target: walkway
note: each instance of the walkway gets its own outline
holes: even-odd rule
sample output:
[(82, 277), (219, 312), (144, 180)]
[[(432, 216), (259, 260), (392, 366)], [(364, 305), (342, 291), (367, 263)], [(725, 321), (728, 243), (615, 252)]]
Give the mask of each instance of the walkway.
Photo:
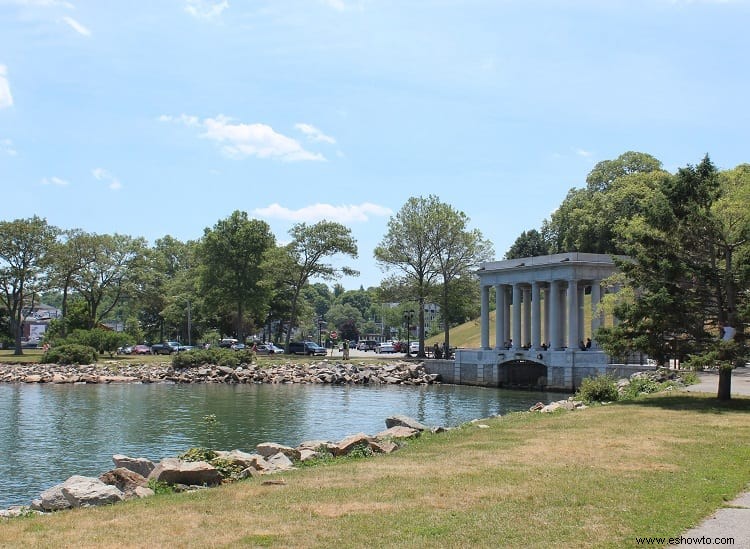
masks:
[[(682, 537), (686, 540), (682, 547), (692, 546), (737, 547), (750, 548), (750, 488), (745, 492), (740, 494), (738, 498), (726, 504), (696, 527), (683, 533)], [(750, 396), (750, 368), (743, 367), (733, 370), (731, 391), (732, 395)], [(718, 390), (718, 372), (699, 372), (700, 383), (687, 387), (686, 392), (704, 392), (716, 395)], [(733, 538), (733, 544), (728, 544), (721, 539)], [(692, 544), (687, 538), (692, 538)]]

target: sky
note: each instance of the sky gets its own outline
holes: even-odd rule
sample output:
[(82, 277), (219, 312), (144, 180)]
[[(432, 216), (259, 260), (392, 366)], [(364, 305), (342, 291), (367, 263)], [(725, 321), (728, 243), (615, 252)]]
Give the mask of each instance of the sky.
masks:
[(750, 0), (159, 0), (138, 2), (110, 0), (0, 0), (0, 221), (40, 216), (60, 228), (145, 237), (150, 244), (165, 235), (192, 241), (237, 209), (268, 223), (279, 244), (289, 242), (289, 229), (297, 222), (338, 221), (350, 228), (360, 250), (357, 259), (335, 258), (334, 265), (355, 267), (361, 275), (336, 279), (347, 289), (375, 286), (389, 273), (379, 267), (372, 253), (387, 233), (388, 222), (411, 197), (434, 195), (468, 216), (470, 229), (479, 229), (501, 258), (522, 231), (541, 227), (573, 187), (582, 187), (595, 164), (632, 150), (652, 154), (671, 172), (709, 156), (720, 170), (750, 162), (750, 31)]

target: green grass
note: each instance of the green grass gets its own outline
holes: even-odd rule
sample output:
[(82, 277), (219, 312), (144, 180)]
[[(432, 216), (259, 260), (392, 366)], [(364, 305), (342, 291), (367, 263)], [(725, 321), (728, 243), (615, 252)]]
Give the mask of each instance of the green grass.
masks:
[(740, 397), (722, 405), (709, 395), (680, 394), (654, 395), (631, 402), (590, 408), (584, 411), (543, 414), (518, 413), (482, 421), (486, 429), (469, 424), (443, 434), (422, 436), (394, 454), (363, 459), (344, 460), (282, 474), (286, 485), (264, 486), (258, 478), (195, 493), (163, 495), (114, 506), (7, 521), (0, 529), (0, 546), (69, 547), (224, 547), (245, 546), (298, 547), (634, 547), (636, 536), (677, 536), (735, 497), (750, 481), (750, 399)]

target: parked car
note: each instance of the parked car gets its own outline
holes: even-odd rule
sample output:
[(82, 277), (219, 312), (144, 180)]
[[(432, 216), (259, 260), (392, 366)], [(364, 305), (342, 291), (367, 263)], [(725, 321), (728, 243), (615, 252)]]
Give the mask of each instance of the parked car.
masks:
[(409, 350), (410, 354), (415, 354), (419, 352), (419, 341), (412, 341), (409, 346)]
[(289, 354), (296, 354), (315, 355), (324, 356), (328, 353), (325, 348), (311, 341), (307, 341), (303, 342), (290, 342), (289, 347)]
[(226, 339), (221, 339), (218, 344), (219, 347), (224, 348), (232, 348), (232, 346), (237, 344), (240, 342), (236, 339), (232, 338), (224, 338)]
[(361, 340), (357, 345), (356, 349), (362, 351), (375, 350), (378, 344), (375, 340)]
[(395, 347), (392, 341), (380, 342), (375, 349), (375, 353), (395, 353)]
[(158, 343), (151, 346), (151, 354), (170, 354), (175, 353), (179, 351), (179, 343), (175, 341), (168, 341), (166, 342)]
[(138, 355), (151, 354), (151, 347), (147, 345), (143, 344), (137, 344), (139, 345), (135, 345), (132, 349), (132, 354)]
[(247, 347), (245, 344), (241, 343), (236, 343), (232, 345), (231, 346), (230, 348), (234, 350), (243, 350), (247, 348)]
[(133, 346), (131, 345), (124, 345), (126, 346), (119, 347), (117, 350), (117, 354), (126, 354), (128, 355), (133, 353)]
[(285, 351), (282, 348), (278, 347), (271, 343), (267, 343), (269, 344), (264, 344), (258, 345), (256, 350), (257, 354), (267, 355), (274, 354), (281, 354)]

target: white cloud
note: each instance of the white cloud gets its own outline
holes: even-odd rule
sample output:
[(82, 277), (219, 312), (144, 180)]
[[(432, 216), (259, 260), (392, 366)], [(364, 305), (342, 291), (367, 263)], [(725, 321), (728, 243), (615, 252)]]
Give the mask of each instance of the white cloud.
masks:
[(317, 128), (309, 124), (303, 123), (297, 123), (294, 127), (303, 133), (308, 136), (311, 141), (328, 143), (334, 144), (337, 142), (334, 138), (324, 134)]
[(210, 20), (215, 18), (221, 15), (223, 11), (229, 7), (229, 2), (225, 0), (219, 1), (221, 2), (206, 0), (187, 0), (184, 8), (186, 12), (197, 19)]
[(13, 144), (12, 139), (0, 139), (0, 153), (2, 153), (11, 156), (16, 156), (18, 153)]
[(591, 157), (593, 153), (580, 148), (575, 150), (576, 154), (577, 155), (586, 158), (587, 158)]
[(65, 16), (61, 19), (78, 33), (82, 35), (87, 37), (91, 35), (91, 31), (86, 27), (71, 17)]
[(106, 170), (102, 168), (94, 168), (92, 171), (92, 176), (99, 181), (107, 182), (108, 188), (114, 191), (121, 189), (122, 185), (118, 179)]
[(283, 161), (326, 161), (325, 157), (318, 153), (314, 153), (304, 149), (298, 141), (275, 131), (272, 127), (265, 124), (257, 123), (249, 124), (233, 122), (231, 118), (221, 115), (214, 118), (206, 118), (201, 120), (196, 117), (183, 114), (177, 117), (166, 115), (159, 116), (159, 120), (165, 122), (178, 122), (190, 127), (198, 127), (202, 129), (201, 137), (220, 143), (222, 152), (231, 158), (241, 158), (251, 156), (259, 158), (277, 158)]
[(274, 203), (267, 207), (254, 209), (253, 214), (262, 217), (297, 222), (316, 222), (324, 219), (333, 220), (341, 223), (364, 222), (369, 220), (371, 216), (387, 216), (392, 214), (392, 210), (386, 207), (370, 203), (364, 203), (357, 205), (346, 205), (316, 204), (293, 210)]
[(7, 77), (7, 67), (4, 65), (0, 65), (0, 108), (7, 108), (13, 106), (13, 99), (11, 94), (10, 89), (9, 83)]
[(54, 177), (46, 178), (46, 177), (41, 180), (42, 185), (68, 186), (69, 182), (58, 177), (52, 176)]

